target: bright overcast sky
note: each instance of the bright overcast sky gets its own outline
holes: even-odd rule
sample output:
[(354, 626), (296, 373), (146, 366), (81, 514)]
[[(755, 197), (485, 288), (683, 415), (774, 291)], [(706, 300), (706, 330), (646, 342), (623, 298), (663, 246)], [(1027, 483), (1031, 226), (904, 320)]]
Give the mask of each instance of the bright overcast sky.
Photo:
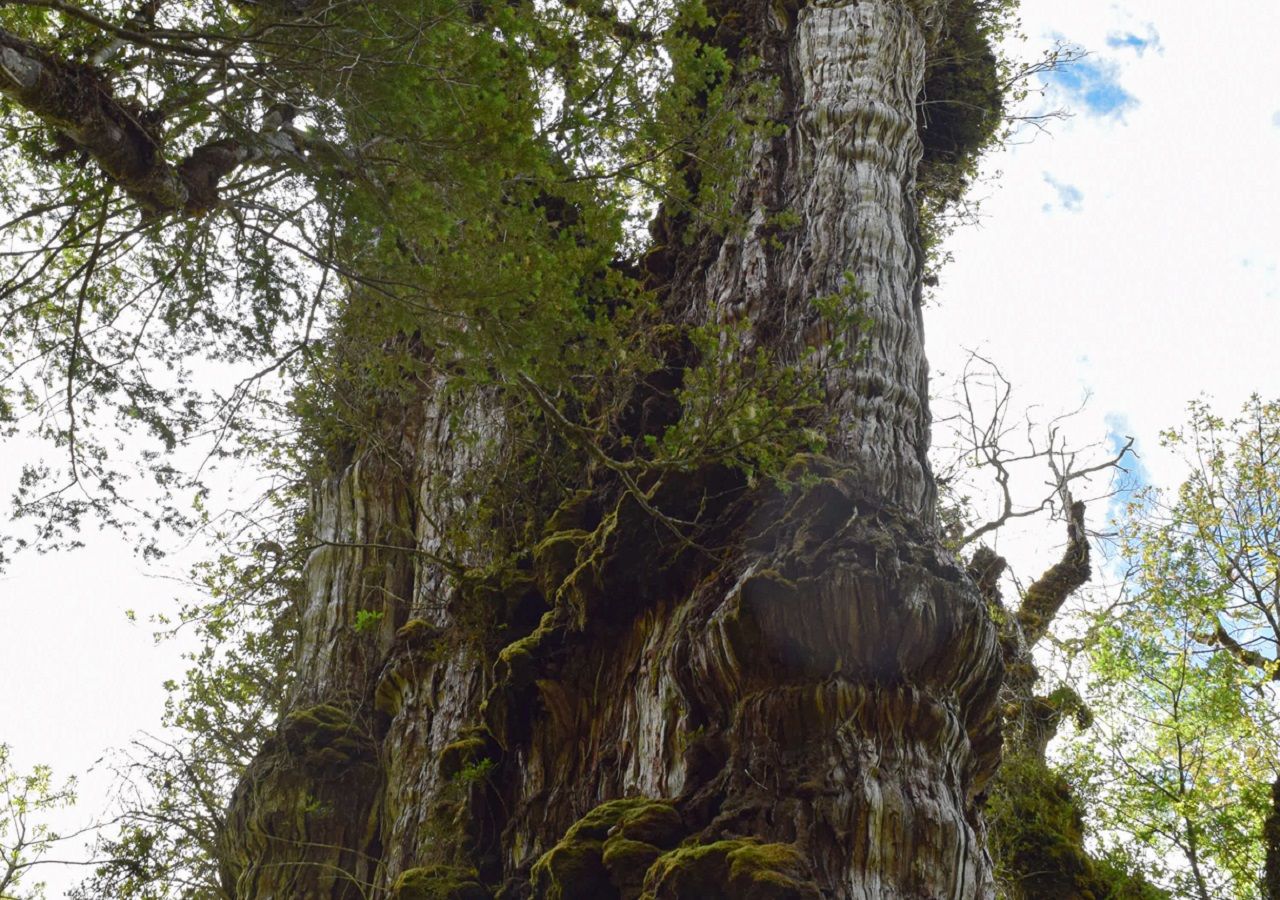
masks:
[[(1152, 481), (1173, 484), (1180, 472), (1156, 447), (1159, 430), (1181, 422), (1186, 402), (1204, 392), (1224, 415), (1236, 411), (1251, 392), (1279, 397), (1280, 303), (1280, 59), (1272, 46), (1280, 28), (1280, 5), (1231, 1), (1210, 5), (1179, 1), (1025, 0), (1023, 15), (1027, 57), (1062, 38), (1091, 54), (1054, 80), (1045, 103), (1070, 109), (1073, 118), (1050, 124), (1051, 133), (993, 155), (986, 169), (1003, 175), (976, 190), (983, 200), (981, 224), (957, 232), (950, 245), (955, 257), (925, 318), (933, 367), (952, 375), (963, 360), (961, 347), (979, 350), (999, 363), (1021, 403), (1054, 412), (1076, 407), (1086, 392), (1093, 398), (1072, 429), (1078, 443), (1102, 439), (1110, 432), (1134, 435)], [(158, 723), (163, 699), (161, 682), (181, 670), (173, 649), (155, 649), (145, 626), (125, 623), (124, 609), (160, 609), (182, 588), (159, 578), (116, 541), (95, 537), (87, 550), (59, 557), (21, 557), (0, 580), (0, 741), (11, 743), (19, 767), (47, 761), (60, 774), (83, 773), (103, 752)], [(102, 780), (84, 785), (81, 818), (89, 817), (102, 803)], [(49, 868), (44, 873), (55, 898), (69, 877)]]
[[(1089, 52), (1087, 58), (1052, 78), (1044, 106), (1069, 109), (1071, 118), (990, 158), (986, 169), (1001, 176), (974, 191), (983, 200), (980, 225), (958, 231), (949, 243), (956, 261), (943, 271), (937, 298), (925, 316), (928, 345), (934, 371), (953, 376), (963, 361), (963, 347), (978, 350), (998, 363), (1022, 404), (1038, 404), (1048, 413), (1072, 410), (1088, 394), (1087, 411), (1071, 423), (1072, 441), (1085, 443), (1112, 435), (1133, 435), (1150, 481), (1176, 485), (1182, 470), (1157, 445), (1160, 430), (1182, 423), (1187, 401), (1205, 393), (1224, 416), (1236, 412), (1251, 393), (1280, 397), (1280, 278), (1276, 271), (1280, 248), (1280, 61), (1270, 43), (1280, 27), (1280, 6), (1231, 2), (1213, 6), (1160, 0), (1138, 2), (1026, 0), (1022, 15), (1029, 53), (1060, 38)], [(1089, 511), (1097, 525), (1106, 517), (1105, 503)], [(1042, 563), (1058, 551), (1046, 543)]]

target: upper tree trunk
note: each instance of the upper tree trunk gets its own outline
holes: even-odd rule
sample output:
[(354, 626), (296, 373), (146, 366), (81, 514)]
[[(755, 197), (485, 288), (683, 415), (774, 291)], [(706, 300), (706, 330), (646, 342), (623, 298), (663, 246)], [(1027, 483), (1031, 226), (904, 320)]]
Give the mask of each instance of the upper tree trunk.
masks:
[[(782, 136), (758, 139), (733, 191), (746, 232), (722, 237), (709, 231), (673, 238), (665, 307), (676, 322), (749, 320), (751, 340), (794, 356), (830, 337), (810, 301), (842, 291), (851, 274), (872, 320), (864, 352), (833, 363), (826, 390), (837, 422), (828, 459), (812, 459), (799, 491), (739, 496), (713, 534), (714, 555), (680, 544), (636, 502), (622, 500), (614, 527), (589, 561), (579, 551), (609, 506), (586, 491), (567, 500), (530, 553), (532, 568), (499, 584), (463, 584), (431, 562), (445, 546), (452, 494), (440, 488), (493, 465), (504, 452), (502, 418), (487, 394), (459, 400), (462, 423), (490, 439), (463, 442), (432, 387), (387, 433), (317, 493), (315, 519), (324, 548), (312, 556), (298, 690), (276, 740), (266, 746), (237, 791), (226, 834), (228, 891), (238, 897), (526, 897), (694, 897), (967, 898), (992, 894), (977, 796), (996, 765), (1000, 744), (994, 702), (1002, 675), (995, 633), (975, 587), (933, 536), (915, 179), (921, 154), (915, 103), (944, 8), (936, 2), (829, 2), (727, 6), (716, 39), (735, 50), (744, 39), (781, 88), (771, 115), (787, 126)], [(729, 474), (704, 473), (664, 487), (653, 504), (678, 516), (711, 504), (733, 484)], [(486, 591), (509, 644), (490, 666), (457, 597)], [(386, 613), (376, 628), (354, 628), (361, 609)], [(797, 227), (766, 227), (782, 211), (795, 212)]]

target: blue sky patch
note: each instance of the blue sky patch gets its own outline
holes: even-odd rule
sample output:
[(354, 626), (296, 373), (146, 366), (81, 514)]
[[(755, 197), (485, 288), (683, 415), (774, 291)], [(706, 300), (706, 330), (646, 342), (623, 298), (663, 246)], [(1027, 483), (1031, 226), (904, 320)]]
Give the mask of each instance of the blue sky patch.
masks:
[[(1108, 500), (1107, 515), (1109, 519), (1121, 518), (1130, 502), (1136, 499), (1139, 492), (1152, 484), (1150, 473), (1139, 456), (1132, 449), (1120, 464), (1122, 470), (1116, 470), (1112, 488), (1114, 493)], [(1106, 444), (1108, 452), (1117, 456), (1134, 431), (1124, 414), (1110, 413), (1106, 418), (1108, 433)]]
[[(1084, 195), (1082, 191), (1076, 186), (1060, 181), (1047, 172), (1042, 174), (1045, 182), (1053, 188), (1057, 196), (1056, 208), (1062, 208), (1069, 212), (1081, 212)], [(1042, 206), (1043, 212), (1050, 212), (1055, 208), (1055, 204), (1047, 203)]]
[(1129, 49), (1135, 51), (1140, 58), (1148, 50), (1153, 50), (1159, 53), (1163, 52), (1163, 47), (1160, 41), (1159, 34), (1153, 26), (1147, 25), (1145, 37), (1132, 32), (1113, 32), (1109, 34), (1106, 40), (1107, 45), (1114, 49)]
[(1119, 83), (1119, 66), (1111, 61), (1100, 59), (1092, 55), (1087, 55), (1075, 60), (1064, 62), (1043, 75), (1047, 85), (1063, 93), (1073, 111), (1082, 111), (1092, 116), (1120, 118), (1126, 110), (1136, 107), (1139, 101)]

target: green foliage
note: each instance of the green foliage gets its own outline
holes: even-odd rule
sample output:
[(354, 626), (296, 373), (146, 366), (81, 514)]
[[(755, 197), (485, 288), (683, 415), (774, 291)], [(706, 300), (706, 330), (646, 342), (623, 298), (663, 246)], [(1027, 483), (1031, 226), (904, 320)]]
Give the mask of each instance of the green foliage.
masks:
[(918, 103), (919, 126), (924, 155), (918, 176), (922, 211), (922, 241), (927, 250), (934, 251), (957, 221), (953, 209), (962, 202), (966, 188), (976, 177), (980, 157), (1006, 134), (1005, 106), (1022, 98), (1009, 96), (1010, 85), (1018, 81), (1015, 61), (998, 55), (998, 43), (1016, 27), (1014, 16), (1017, 4), (1008, 0), (964, 0), (951, 4), (938, 46), (934, 49)]
[(1129, 835), (1127, 851), (1154, 863), (1164, 882), (1180, 896), (1256, 898), (1262, 896), (1263, 823), (1270, 811), (1280, 724), (1275, 705), (1276, 661), (1280, 640), (1275, 617), (1280, 590), (1280, 405), (1252, 398), (1238, 418), (1228, 421), (1213, 414), (1204, 402), (1193, 403), (1187, 428), (1165, 433), (1166, 446), (1184, 453), (1192, 471), (1177, 493), (1144, 490), (1131, 504), (1122, 528), (1123, 550), (1133, 569), (1120, 605), (1096, 626), (1089, 650), (1094, 676), (1088, 699), (1097, 716), (1099, 733), (1075, 747), (1076, 764), (1088, 772), (1100, 829)]
[[(261, 521), (278, 523), (277, 539), (218, 556), (197, 569), (202, 598), (179, 607), (175, 620), (157, 619), (158, 641), (194, 633), (194, 648), (185, 655), (188, 667), (182, 678), (166, 682), (165, 732), (159, 737), (143, 737), (111, 760), (120, 785), (117, 827), (100, 832), (94, 855), (103, 861), (72, 895), (86, 899), (105, 897), (156, 900), (221, 897), (216, 844), (226, 801), (249, 760), (273, 732), (294, 671), (280, 661), (290, 659), (297, 634), (306, 520), (282, 491), (275, 496), (279, 506), (260, 508)], [(228, 549), (244, 543), (244, 534), (219, 534)]]
[(778, 477), (798, 453), (822, 451), (829, 431), (829, 423), (820, 418), (828, 379), (858, 351), (872, 323), (864, 316), (862, 290), (849, 278), (843, 291), (811, 300), (830, 338), (819, 346), (806, 348), (799, 361), (788, 362), (778, 349), (758, 345), (752, 350), (752, 323), (711, 324), (693, 328), (688, 336), (698, 362), (687, 373), (677, 394), (682, 416), (661, 435), (645, 436), (653, 467), (690, 471), (713, 463), (741, 470), (752, 484), (758, 477)]
[(27, 773), (21, 773), (12, 768), (9, 745), (0, 744), (0, 897), (4, 900), (39, 900), (45, 896), (43, 884), (28, 878), (53, 846), (62, 839), (44, 820), (48, 813), (75, 803), (74, 779), (59, 787), (54, 785), (51, 768), (39, 764)]
[[(170, 528), (194, 525), (188, 504), (203, 482), (171, 457), (191, 442), (215, 458), (243, 455), (300, 427), (315, 451), (342, 448), (367, 430), (381, 405), (432, 367), (450, 369), (455, 385), (510, 383), (518, 372), (557, 392), (575, 372), (607, 370), (626, 358), (627, 377), (645, 368), (643, 348), (624, 332), (647, 300), (611, 263), (630, 246), (660, 194), (682, 191), (675, 169), (693, 153), (712, 160), (735, 116), (692, 116), (724, 80), (728, 62), (689, 34), (706, 19), (699, 3), (632, 3), (625, 17), (587, 5), (474, 3), (457, 0), (398, 0), (336, 7), (323, 20), (273, 23), (268, 40), (225, 4), (164, 6), (162, 25), (196, 37), (140, 52), (130, 47), (92, 69), (83, 62), (111, 39), (82, 17), (27, 7), (5, 8), (0, 25), (94, 73), (109, 96), (141, 114), (165, 110), (161, 151), (175, 166), (191, 148), (228, 137), (250, 143), (278, 100), (288, 98), (309, 149), (306, 158), (252, 169), (223, 189), (220, 203), (198, 220), (138, 220), (130, 201), (74, 153), (50, 152), (57, 140), (19, 109), (7, 111), (0, 203), (14, 215), (3, 227), (15, 250), (0, 266), (1, 426), (33, 428), (62, 459), (32, 466), (19, 489), (18, 510), (35, 528), (16, 542), (48, 549), (75, 538), (86, 515), (124, 526), (141, 518)], [(210, 45), (260, 73), (247, 83), (199, 61)], [(150, 482), (155, 502), (125, 503), (122, 487)], [(310, 383), (291, 410), (273, 384)], [(118, 451), (118, 441), (145, 448), (136, 471)], [(670, 70), (678, 70), (688, 93), (663, 90)], [(111, 21), (117, 10), (88, 8)]]
[(385, 612), (381, 610), (374, 611), (368, 610), (357, 610), (355, 621), (353, 627), (357, 633), (364, 634), (376, 631), (382, 621), (385, 617)]
[(467, 764), (456, 773), (455, 777), (459, 783), (465, 786), (487, 782), (494, 774), (496, 763), (491, 759), (486, 757)]
[[(550, 497), (608, 431), (615, 403), (656, 366), (650, 298), (616, 260), (633, 250), (660, 193), (689, 212), (721, 202), (711, 172), (730, 177), (746, 131), (728, 93), (730, 61), (694, 36), (709, 21), (701, 3), (631, 3), (623, 18), (590, 5), (394, 0), (327, 7), (324, 20), (271, 22), (221, 4), (161, 5), (159, 25), (193, 37), (147, 48), (128, 45), (96, 66), (105, 95), (141, 113), (165, 110), (156, 150), (175, 165), (193, 148), (230, 137), (253, 144), (274, 105), (287, 98), (310, 149), (305, 158), (248, 167), (221, 187), (221, 202), (194, 220), (141, 218), (128, 197), (23, 110), (5, 107), (0, 202), (13, 216), (3, 227), (19, 252), (0, 261), (0, 411), (6, 433), (31, 426), (63, 461), (32, 466), (19, 489), (19, 513), (36, 525), (25, 541), (46, 550), (74, 540), (88, 515), (128, 528), (143, 521), (149, 550), (174, 528), (202, 527), (225, 551), (196, 573), (209, 595), (156, 624), (198, 633), (186, 678), (173, 682), (166, 720), (177, 737), (139, 743), (116, 761), (123, 778), (140, 790), (100, 849), (108, 860), (82, 889), (83, 896), (156, 897), (217, 890), (215, 837), (225, 798), (277, 715), (293, 674), (287, 665), (298, 624), (300, 571), (313, 537), (301, 512), (311, 481), (365, 451), (393, 449), (400, 424), (387, 416), (430, 385), (443, 409), (461, 408), (460, 398), (488, 391), (512, 424), (514, 446), (570, 445), (565, 454), (512, 453), (510, 477), (450, 488), (480, 499), (448, 536), (459, 557), (482, 541), (501, 543), (543, 507), (542, 493), (513, 498), (496, 490), (501, 483), (537, 486)], [(111, 39), (83, 17), (42, 9), (5, 6), (0, 25), (81, 67)], [(257, 505), (227, 515), (210, 507), (208, 473), (219, 463), (251, 457), (268, 471), (267, 490)], [(596, 432), (588, 442), (558, 434), (529, 396), (524, 379)], [(771, 432), (747, 415), (743, 462), (758, 468)], [(707, 163), (708, 178), (690, 186), (680, 172), (692, 157)], [(351, 624), (364, 636), (378, 631), (380, 611), (366, 610)], [(236, 61), (232, 67), (209, 67), (200, 52), (215, 49)], [(126, 486), (154, 485), (153, 497), (124, 502)], [(696, 436), (680, 442), (681, 461), (697, 457)], [(120, 10), (91, 4), (82, 8), (115, 22)]]
[(995, 46), (1010, 29), (1014, 3), (967, 0), (951, 6), (938, 46), (933, 52), (919, 103), (921, 136), (924, 150), (923, 167), (920, 176), (922, 187), (935, 204), (959, 202), (967, 179), (972, 177), (978, 158), (997, 138), (1004, 124), (1005, 81), (1010, 63), (998, 58)]

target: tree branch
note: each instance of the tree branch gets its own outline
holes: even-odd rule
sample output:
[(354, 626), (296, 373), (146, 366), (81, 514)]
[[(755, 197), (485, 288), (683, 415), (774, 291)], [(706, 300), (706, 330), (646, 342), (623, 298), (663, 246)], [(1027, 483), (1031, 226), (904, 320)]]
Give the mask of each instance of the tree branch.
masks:
[(200, 215), (217, 206), (221, 181), (244, 164), (273, 159), (301, 159), (309, 138), (292, 127), (293, 110), (278, 106), (265, 117), (259, 141), (250, 143), (232, 137), (211, 141), (197, 148), (176, 166), (165, 159), (162, 136), (146, 121), (140, 109), (115, 97), (100, 71), (91, 66), (63, 60), (11, 33), (0, 28), (0, 94), (73, 141), (96, 161), (106, 175), (140, 205), (145, 216)]
[(1062, 605), (1071, 594), (1088, 581), (1091, 575), (1090, 552), (1084, 521), (1085, 504), (1082, 500), (1069, 504), (1068, 541), (1061, 560), (1049, 569), (1027, 589), (1016, 615), (1029, 647), (1034, 646), (1044, 635)]
[(1280, 681), (1280, 667), (1275, 660), (1271, 660), (1261, 653), (1246, 647), (1236, 640), (1219, 621), (1213, 633), (1206, 643), (1215, 643), (1233, 656), (1241, 663), (1247, 666), (1259, 668), (1266, 672), (1269, 680)]

